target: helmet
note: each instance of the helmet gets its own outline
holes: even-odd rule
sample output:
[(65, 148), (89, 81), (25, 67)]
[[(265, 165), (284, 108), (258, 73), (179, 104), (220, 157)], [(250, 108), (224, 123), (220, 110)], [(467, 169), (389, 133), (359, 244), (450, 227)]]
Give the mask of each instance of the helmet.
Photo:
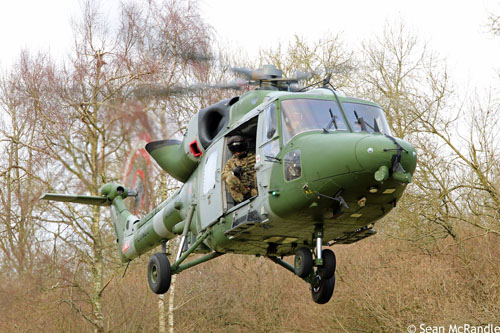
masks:
[(229, 149), (233, 154), (237, 152), (246, 152), (248, 147), (247, 148), (247, 143), (245, 139), (241, 136), (237, 135), (230, 137), (227, 144)]

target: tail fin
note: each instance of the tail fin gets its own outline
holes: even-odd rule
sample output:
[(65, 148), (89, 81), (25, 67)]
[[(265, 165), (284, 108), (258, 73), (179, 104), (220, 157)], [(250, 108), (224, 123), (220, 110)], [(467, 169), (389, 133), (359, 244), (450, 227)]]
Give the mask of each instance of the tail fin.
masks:
[(138, 219), (130, 213), (126, 208), (122, 200), (130, 196), (136, 196), (136, 193), (127, 189), (122, 185), (109, 183), (100, 188), (101, 196), (71, 195), (48, 193), (43, 194), (40, 199), (53, 201), (77, 203), (81, 204), (103, 206), (112, 206), (112, 218), (121, 259), (124, 262), (128, 261), (124, 255), (125, 254), (128, 242), (124, 246), (124, 231), (129, 221)]

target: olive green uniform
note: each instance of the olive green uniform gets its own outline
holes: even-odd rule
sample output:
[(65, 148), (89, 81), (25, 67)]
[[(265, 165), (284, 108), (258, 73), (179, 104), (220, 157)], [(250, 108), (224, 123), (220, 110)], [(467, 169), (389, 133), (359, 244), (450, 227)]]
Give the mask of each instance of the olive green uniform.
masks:
[[(234, 200), (238, 202), (241, 202), (250, 197), (257, 195), (256, 182), (255, 159), (255, 155), (249, 152), (246, 157), (240, 159), (235, 156), (231, 157), (226, 163), (222, 173), (222, 179), (226, 182), (227, 188)], [(239, 166), (242, 168), (241, 177), (239, 178), (233, 174), (233, 170)]]

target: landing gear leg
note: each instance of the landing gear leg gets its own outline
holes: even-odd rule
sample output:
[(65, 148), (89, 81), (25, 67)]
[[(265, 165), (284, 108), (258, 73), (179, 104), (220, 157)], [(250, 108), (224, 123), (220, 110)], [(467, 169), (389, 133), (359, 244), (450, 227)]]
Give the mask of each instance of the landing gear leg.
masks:
[(318, 267), (317, 271), (318, 275), (320, 275), (322, 279), (329, 279), (334, 275), (336, 267), (336, 258), (334, 252), (329, 249), (322, 250), (323, 226), (319, 224), (315, 226), (314, 236), (313, 236), (316, 240), (316, 258), (314, 261), (314, 265)]
[(318, 267), (315, 273), (310, 280), (311, 286), (311, 294), (314, 302), (321, 304), (327, 303), (331, 298), (333, 294), (335, 286), (335, 278), (336, 260), (334, 252), (328, 249), (324, 250), (322, 248), (323, 232), (323, 226), (319, 224), (316, 225), (313, 237), (316, 239), (316, 258), (314, 261), (316, 266)]
[[(149, 285), (152, 291), (157, 294), (163, 294), (167, 292), (170, 286), (172, 274), (177, 274), (184, 270), (215, 258), (222, 255), (224, 253), (214, 252), (193, 260), (187, 263), (183, 264), (184, 260), (208, 237), (210, 230), (208, 229), (181, 255), (171, 266), (166, 253), (166, 242), (162, 242), (162, 252), (156, 253), (150, 258), (147, 271)], [(183, 247), (182, 243), (178, 252), (181, 252)]]
[(315, 266), (319, 266), (323, 265), (322, 254), (322, 247), (323, 229), (323, 225), (319, 224), (315, 226), (314, 236), (316, 239), (316, 255)]
[[(295, 256), (294, 267), (286, 262), (276, 257), (272, 256), (268, 257), (269, 259), (300, 277), (311, 285), (311, 294), (313, 301), (319, 304), (326, 304), (331, 298), (335, 288), (335, 278), (336, 260), (334, 252), (329, 249), (322, 250), (323, 232), (323, 225), (317, 224), (313, 236), (313, 241), (316, 259), (313, 259), (313, 254), (309, 248), (303, 247), (298, 249)], [(313, 269), (316, 265), (317, 269)]]

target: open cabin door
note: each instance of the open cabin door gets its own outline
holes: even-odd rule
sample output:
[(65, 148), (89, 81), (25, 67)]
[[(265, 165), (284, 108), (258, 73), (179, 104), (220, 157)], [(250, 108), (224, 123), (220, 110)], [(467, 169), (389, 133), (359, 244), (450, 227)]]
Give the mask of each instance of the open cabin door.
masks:
[(200, 217), (202, 230), (205, 229), (219, 219), (223, 212), (222, 187), (221, 175), (222, 171), (222, 161), (224, 149), (224, 140), (222, 137), (208, 150), (205, 157), (201, 163), (201, 178), (199, 184), (199, 193), (201, 193), (199, 207)]

